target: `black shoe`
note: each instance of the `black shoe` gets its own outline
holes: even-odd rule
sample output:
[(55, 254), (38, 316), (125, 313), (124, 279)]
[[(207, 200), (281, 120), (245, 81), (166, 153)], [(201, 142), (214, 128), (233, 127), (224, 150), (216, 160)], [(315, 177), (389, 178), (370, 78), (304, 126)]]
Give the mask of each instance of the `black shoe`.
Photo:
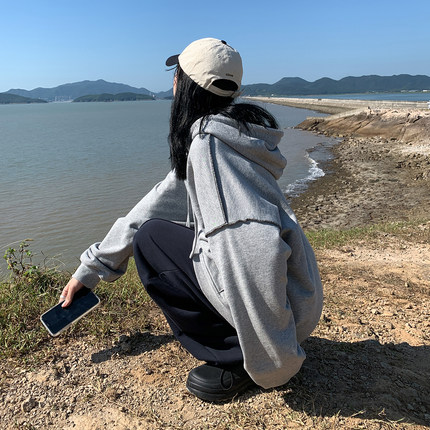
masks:
[(188, 391), (203, 400), (208, 401), (217, 402), (229, 400), (236, 396), (255, 384), (244, 369), (242, 365), (227, 370), (207, 364), (204, 364), (190, 371), (186, 384)]

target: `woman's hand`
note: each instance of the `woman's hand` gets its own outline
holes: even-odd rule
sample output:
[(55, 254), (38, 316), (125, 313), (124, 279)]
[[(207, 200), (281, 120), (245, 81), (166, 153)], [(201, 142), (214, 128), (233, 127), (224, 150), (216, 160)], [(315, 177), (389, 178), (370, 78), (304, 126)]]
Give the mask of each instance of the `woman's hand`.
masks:
[(63, 290), (59, 301), (60, 303), (63, 299), (65, 301), (64, 302), (61, 307), (67, 307), (72, 303), (74, 295), (78, 291), (85, 285), (81, 283), (81, 282), (74, 278), (73, 279), (72, 277)]

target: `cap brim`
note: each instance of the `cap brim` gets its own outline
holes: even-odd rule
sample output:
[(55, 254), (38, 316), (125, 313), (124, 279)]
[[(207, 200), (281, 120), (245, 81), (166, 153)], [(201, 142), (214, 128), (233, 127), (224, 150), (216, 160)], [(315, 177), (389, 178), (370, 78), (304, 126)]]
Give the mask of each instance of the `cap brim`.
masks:
[(179, 61), (178, 60), (179, 54), (175, 55), (174, 55), (168, 58), (165, 63), (168, 67), (178, 64)]

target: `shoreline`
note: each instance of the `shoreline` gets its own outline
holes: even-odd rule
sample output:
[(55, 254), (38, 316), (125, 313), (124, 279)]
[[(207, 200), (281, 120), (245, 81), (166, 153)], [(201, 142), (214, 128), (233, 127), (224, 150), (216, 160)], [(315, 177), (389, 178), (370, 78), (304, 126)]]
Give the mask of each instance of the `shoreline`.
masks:
[[(329, 100), (331, 106), (319, 105), (320, 112), (327, 113), (334, 108), (343, 112), (324, 117), (310, 117), (295, 127), (342, 140), (329, 149), (334, 158), (320, 165), (325, 175), (309, 183), (305, 191), (296, 196), (291, 196), (291, 205), (304, 229), (314, 230), (323, 228), (336, 229), (346, 229), (378, 223), (404, 221), (422, 218), (427, 219), (430, 212), (430, 121), (430, 109), (416, 109), (416, 104), (428, 106), (426, 102), (396, 102), (397, 108), (381, 108), (381, 102), (365, 101), (366, 107), (357, 109), (357, 100)], [(315, 106), (306, 99), (276, 99), (277, 103), (308, 109), (315, 110)], [(273, 102), (271, 98), (259, 98), (260, 101)]]

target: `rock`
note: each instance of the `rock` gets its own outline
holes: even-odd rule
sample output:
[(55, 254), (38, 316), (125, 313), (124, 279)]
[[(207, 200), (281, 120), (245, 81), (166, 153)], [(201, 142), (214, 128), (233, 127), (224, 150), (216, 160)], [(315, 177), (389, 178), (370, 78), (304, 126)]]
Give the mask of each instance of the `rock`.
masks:
[(21, 403), (21, 410), (25, 413), (27, 413), (31, 411), (37, 405), (36, 400), (32, 397), (31, 396), (29, 397)]

